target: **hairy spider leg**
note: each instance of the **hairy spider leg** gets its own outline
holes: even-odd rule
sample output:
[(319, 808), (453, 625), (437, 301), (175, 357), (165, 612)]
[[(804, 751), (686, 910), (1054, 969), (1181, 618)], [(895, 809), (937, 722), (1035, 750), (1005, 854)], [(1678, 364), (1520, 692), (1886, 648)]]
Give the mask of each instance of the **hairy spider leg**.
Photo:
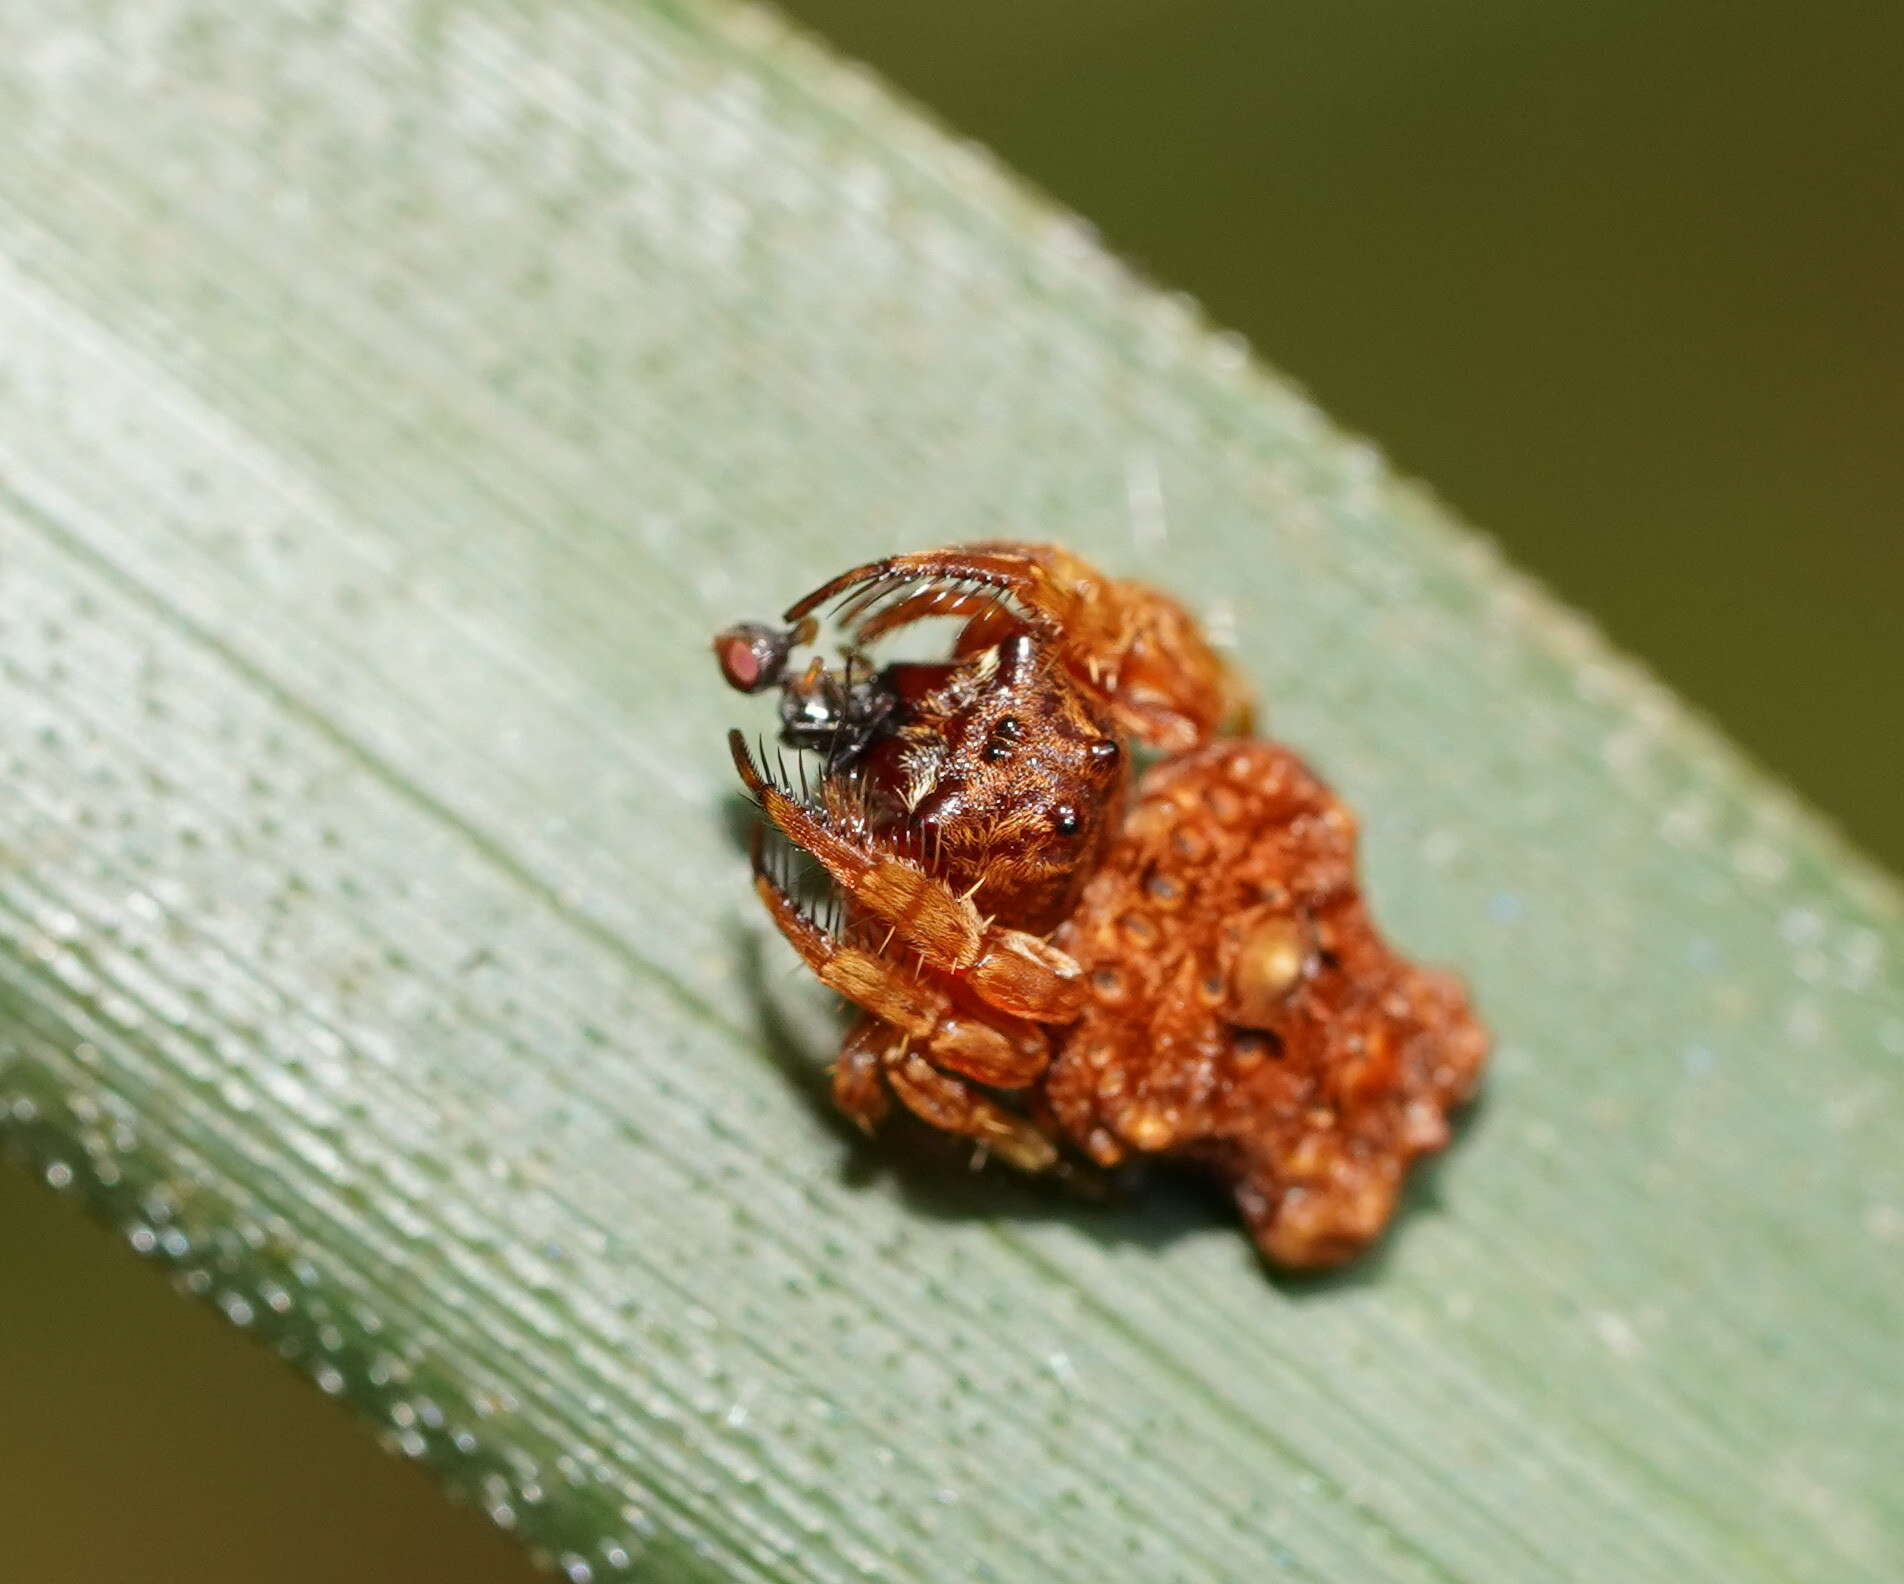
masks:
[(937, 617), (969, 617), (956, 648), (961, 652), (982, 646), (987, 639), (1004, 637), (1009, 628), (1023, 625), (1004, 602), (1001, 593), (977, 591), (955, 584), (935, 584), (873, 608), (884, 588), (876, 586), (866, 607), (853, 613), (853, 640), (856, 645), (870, 645), (882, 636), (921, 620)]
[(766, 865), (763, 840), (756, 838), (752, 856), (756, 889), (778, 929), (823, 984), (892, 1028), (937, 1063), (984, 1084), (1001, 1088), (1021, 1088), (1035, 1081), (1049, 1064), (1049, 1040), (1036, 1025), (1005, 1015), (983, 1021), (960, 1012), (945, 993), (927, 981), (913, 978), (883, 956), (840, 942), (819, 928), (802, 910)]
[(885, 1077), (894, 1094), (916, 1115), (937, 1128), (976, 1139), (1009, 1164), (1027, 1172), (1046, 1171), (1058, 1163), (1058, 1148), (1030, 1118), (1009, 1110), (961, 1078), (931, 1065), (915, 1051), (908, 1051), (886, 1065)]
[(1056, 635), (1066, 608), (1063, 593), (1052, 585), (1041, 559), (1048, 553), (1076, 562), (1066, 551), (999, 540), (940, 550), (893, 555), (845, 571), (789, 606), (785, 619), (794, 623), (851, 590), (862, 590), (843, 606), (842, 617), (850, 623), (865, 612), (867, 607), (898, 586), (926, 582), (942, 584), (977, 584), (1009, 592), (1021, 602), (1031, 623), (1045, 633)]
[(872, 1134), (890, 1111), (889, 1092), (882, 1075), (888, 1057), (904, 1044), (905, 1035), (868, 1013), (861, 1012), (843, 1039), (840, 1051), (832, 1070), (832, 1093), (835, 1104), (864, 1132)]
[(974, 998), (1006, 1015), (1038, 1022), (1065, 1023), (1077, 1018), (1085, 1003), (1085, 988), (1075, 961), (1035, 935), (983, 920), (973, 903), (909, 859), (882, 853), (837, 831), (822, 813), (814, 812), (760, 773), (739, 731), (728, 737), (736, 768), (749, 793), (790, 842), (815, 858), (860, 911), (889, 925), (895, 939), (916, 950), (925, 966), (955, 977)]
[(834, 1103), (864, 1131), (870, 1134), (890, 1115), (890, 1101), (895, 1094), (908, 1109), (930, 1126), (974, 1139), (1013, 1167), (1032, 1173), (1052, 1169), (1060, 1160), (1049, 1122), (1043, 1124), (1005, 1108), (965, 1080), (935, 1068), (910, 1049), (904, 1033), (864, 1013), (846, 1034), (832, 1077)]
[[(799, 621), (832, 599), (845, 596), (840, 613), (860, 644), (928, 615), (962, 613), (939, 605), (933, 596), (943, 591), (950, 603), (974, 602), (968, 627), (955, 649), (962, 654), (995, 639), (1002, 627), (995, 603), (981, 605), (964, 584), (986, 586), (1012, 598), (1011, 616), (1049, 644), (1075, 678), (1100, 698), (1122, 732), (1151, 748), (1179, 752), (1217, 736), (1249, 731), (1253, 714), (1246, 685), (1233, 667), (1210, 646), (1193, 616), (1174, 598), (1145, 584), (1105, 577), (1076, 555), (1057, 546), (990, 540), (962, 547), (888, 557), (845, 572), (789, 607), (787, 620)], [(908, 585), (932, 585), (908, 594)]]

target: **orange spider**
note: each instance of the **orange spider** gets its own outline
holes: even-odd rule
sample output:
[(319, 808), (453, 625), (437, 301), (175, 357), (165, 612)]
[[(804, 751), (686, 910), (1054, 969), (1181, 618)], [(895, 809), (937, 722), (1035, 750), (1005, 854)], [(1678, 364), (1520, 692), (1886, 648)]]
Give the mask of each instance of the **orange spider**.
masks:
[[(1374, 930), (1356, 882), (1353, 817), (1288, 749), (1249, 737), (1246, 690), (1177, 601), (1141, 584), (1109, 579), (1059, 547), (996, 542), (887, 558), (841, 574), (788, 609), (785, 629), (744, 623), (713, 641), (726, 680), (746, 693), (778, 688), (783, 742), (819, 755), (818, 781), (767, 776), (736, 731), (729, 738), (739, 775), (769, 821), (754, 844), (754, 883), (775, 924), (818, 978), (859, 1009), (832, 1074), (837, 1104), (870, 1131), (896, 1098), (918, 1116), (1031, 1172), (1080, 1156), (1109, 1169), (1137, 1154), (1186, 1157), (1224, 1176), (1264, 1256), (1291, 1269), (1332, 1266), (1362, 1251), (1390, 1220), (1408, 1164), (1448, 1142), (1448, 1113), (1474, 1089), (1488, 1045), (1457, 980), (1399, 958)], [(962, 622), (945, 659), (872, 664), (870, 645), (929, 616)], [(840, 667), (789, 668), (791, 651), (814, 641), (821, 607), (837, 599), (847, 638)], [(787, 876), (787, 846), (816, 859), (836, 892), (837, 910), (803, 906)], [(1161, 754), (1129, 791), (1131, 748)]]

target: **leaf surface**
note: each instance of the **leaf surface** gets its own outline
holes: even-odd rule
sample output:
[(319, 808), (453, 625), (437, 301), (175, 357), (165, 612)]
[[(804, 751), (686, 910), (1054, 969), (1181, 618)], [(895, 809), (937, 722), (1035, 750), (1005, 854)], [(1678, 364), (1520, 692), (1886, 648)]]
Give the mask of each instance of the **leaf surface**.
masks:
[[(576, 1578), (676, 1579), (1881, 1579), (1904, 1570), (1896, 1320), (1904, 1305), (1898, 896), (1665, 696), (1176, 301), (1131, 282), (1070, 222), (863, 81), (751, 12), (684, 4), (0, 0), (0, 818), (0, 1135), (243, 1326), (260, 1334)], [(1500, 1041), (1485, 1103), (1374, 1262), (1320, 1285), (1267, 1280), (1226, 1216), (1177, 1188), (1119, 1207), (1076, 1206), (1017, 1183), (905, 1169), (843, 1134), (816, 1095), (834, 1025), (753, 916), (720, 729), (749, 711), (720, 689), (704, 640), (866, 555), (996, 534), (1047, 536), (1179, 591), (1229, 636), (1270, 715), (1361, 810), (1374, 901), (1401, 943), (1467, 973)]]

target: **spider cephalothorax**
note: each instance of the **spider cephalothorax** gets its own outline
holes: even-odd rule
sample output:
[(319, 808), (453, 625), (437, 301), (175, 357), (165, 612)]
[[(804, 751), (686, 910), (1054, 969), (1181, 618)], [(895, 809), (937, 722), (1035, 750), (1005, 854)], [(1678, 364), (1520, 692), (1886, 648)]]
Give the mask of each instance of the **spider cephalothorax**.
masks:
[(1094, 867), (1125, 788), (1124, 751), (1104, 713), (1056, 667), (1031, 633), (1020, 631), (950, 667), (944, 680), (903, 701), (896, 730), (863, 757), (860, 772), (870, 787), (890, 788), (880, 828), (985, 914), (1043, 933), (1061, 922), (1083, 878)]
[[(1245, 690), (1178, 603), (1145, 586), (1109, 579), (1058, 547), (990, 543), (891, 558), (850, 570), (793, 605), (784, 630), (750, 623), (720, 633), (714, 647), (729, 683), (745, 692), (781, 691), (781, 742), (817, 757), (817, 778), (768, 777), (734, 732), (735, 765), (778, 839), (819, 862), (842, 904), (824, 923), (795, 897), (764, 839), (755, 846), (755, 886), (777, 926), (819, 978), (860, 1010), (834, 1072), (835, 1099), (866, 1128), (876, 1125), (894, 1097), (919, 1116), (1034, 1171), (1080, 1156), (1107, 1167), (1144, 1153), (1185, 1157), (1226, 1176), (1264, 1254), (1292, 1268), (1336, 1264), (1368, 1244), (1389, 1220), (1408, 1162), (1447, 1142), (1446, 1114), (1472, 1091), (1487, 1045), (1457, 982), (1394, 955), (1371, 925), (1356, 882), (1352, 817), (1287, 749), (1236, 735), (1250, 719)], [(930, 616), (960, 622), (944, 659), (873, 664), (875, 643)], [(847, 631), (841, 666), (788, 667), (832, 600)], [(1133, 746), (1165, 754), (1130, 791), (1128, 760)]]

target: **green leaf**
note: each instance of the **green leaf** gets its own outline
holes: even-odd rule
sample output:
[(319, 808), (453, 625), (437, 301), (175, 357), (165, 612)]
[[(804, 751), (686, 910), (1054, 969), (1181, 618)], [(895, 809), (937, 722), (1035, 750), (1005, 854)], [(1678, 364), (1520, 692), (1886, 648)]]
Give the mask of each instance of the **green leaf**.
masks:
[[(1074, 224), (758, 14), (694, 4), (0, 0), (0, 754), (0, 1127), (11, 1146), (579, 1579), (1478, 1579), (1894, 1578), (1904, 1566), (1904, 1485), (1897, 1480), (1904, 1010), (1899, 897), (1634, 671), (1177, 302), (1131, 283)], [(1362, 810), (1375, 903), (1408, 948), (1466, 972), (1501, 1040), (1485, 1104), (1375, 1261), (1326, 1284), (1268, 1280), (1226, 1215), (1173, 1189), (1119, 1207), (1078, 1206), (991, 1175), (950, 1182), (849, 1139), (814, 1096), (833, 1024), (762, 934), (736, 848), (721, 728), (749, 711), (719, 688), (704, 638), (870, 553), (1003, 533), (1049, 536), (1183, 593), (1231, 635), (1281, 734), (1310, 754)]]

